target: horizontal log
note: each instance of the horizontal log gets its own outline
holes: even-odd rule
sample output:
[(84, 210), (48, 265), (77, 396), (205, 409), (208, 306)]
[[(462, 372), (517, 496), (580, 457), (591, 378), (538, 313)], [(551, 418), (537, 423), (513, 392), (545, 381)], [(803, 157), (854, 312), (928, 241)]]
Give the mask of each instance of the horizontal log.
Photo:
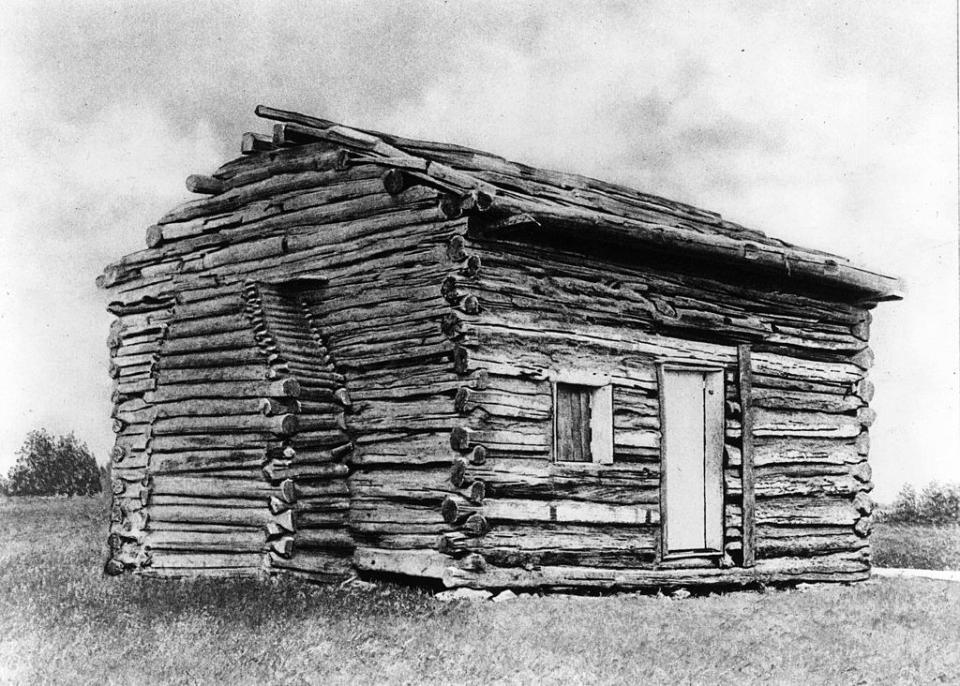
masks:
[(278, 569), (288, 570), (307, 573), (313, 578), (325, 581), (334, 581), (341, 580), (349, 576), (352, 572), (351, 565), (352, 559), (350, 555), (345, 552), (333, 551), (324, 551), (316, 549), (306, 550), (297, 550), (295, 546), (290, 560), (271, 552), (269, 556), (271, 566)]
[(757, 561), (756, 567), (723, 569), (609, 569), (573, 566), (545, 566), (532, 570), (517, 568), (497, 568), (489, 564), (483, 573), (449, 566), (444, 570), (443, 581), (447, 587), (533, 589), (538, 588), (599, 588), (634, 589), (686, 586), (716, 586), (807, 582), (864, 580), (869, 578), (869, 566), (860, 555), (836, 554), (807, 558), (779, 558)]
[(195, 193), (215, 195), (222, 193), (226, 190), (226, 186), (223, 181), (214, 177), (196, 174), (191, 174), (186, 179), (185, 184), (188, 191)]
[(332, 550), (352, 551), (355, 546), (353, 538), (346, 532), (327, 529), (302, 529), (297, 532), (295, 539), (295, 549), (316, 548)]
[(770, 375), (817, 382), (824, 382), (838, 384), (857, 384), (863, 376), (863, 371), (853, 364), (846, 363), (813, 361), (771, 353), (759, 352), (753, 355), (751, 359), (755, 371), (762, 375)]
[(777, 389), (782, 389), (786, 391), (818, 393), (823, 394), (833, 394), (844, 396), (850, 392), (851, 384), (844, 382), (831, 383), (827, 382), (810, 381), (768, 374), (753, 374), (754, 383), (753, 388), (758, 391), (762, 388)]
[(552, 416), (552, 399), (548, 393), (539, 396), (524, 394), (514, 394), (506, 392), (490, 390), (475, 390), (468, 387), (461, 387), (458, 391), (454, 401), (454, 407), (457, 412), (468, 414), (479, 409), (486, 413), (498, 416), (538, 420), (549, 420)]
[(350, 444), (350, 436), (342, 430), (325, 430), (303, 431), (292, 435), (288, 440), (290, 445), (298, 450), (305, 449), (332, 449), (344, 446)]
[(297, 431), (307, 432), (332, 429), (339, 429), (343, 431), (347, 430), (347, 424), (341, 408), (339, 413), (327, 415), (309, 415), (305, 414), (297, 416)]
[(567, 500), (539, 501), (529, 500), (488, 498), (480, 507), (449, 494), (444, 500), (442, 508), (443, 519), (449, 523), (460, 521), (475, 513), (481, 514), (495, 526), (498, 521), (531, 522), (563, 522), (583, 524), (607, 524), (611, 525), (630, 524), (655, 524), (660, 522), (659, 508), (630, 505), (615, 505)]
[(247, 397), (252, 398), (270, 397), (279, 398), (296, 398), (300, 396), (301, 386), (295, 378), (290, 377), (271, 381), (249, 382), (228, 382), (197, 384), (177, 384), (163, 385), (144, 399), (151, 403), (161, 403), (193, 398), (230, 398), (235, 399)]
[(286, 414), (267, 416), (260, 414), (248, 415), (200, 416), (191, 417), (187, 416), (159, 418), (151, 425), (154, 435), (209, 434), (247, 432), (269, 432), (279, 435), (289, 435), (297, 432), (299, 424), (298, 415)]
[(164, 353), (157, 362), (157, 368), (161, 370), (175, 369), (220, 368), (229, 366), (258, 365), (262, 366), (265, 362), (265, 356), (251, 342), (251, 345), (238, 349), (178, 354)]
[[(754, 489), (757, 498), (777, 498), (787, 496), (852, 496), (863, 488), (863, 484), (845, 472), (846, 468), (840, 467), (842, 473), (835, 475), (802, 476), (778, 473), (767, 468), (756, 468), (755, 473), (755, 482)], [(739, 474), (735, 476), (727, 475), (725, 491), (728, 496), (736, 495), (741, 492), (741, 484)]]
[[(856, 439), (844, 438), (792, 438), (763, 437), (756, 439), (754, 446), (754, 465), (759, 466), (797, 464), (818, 464), (839, 465), (854, 464), (862, 461), (863, 457), (858, 450)], [(739, 466), (741, 457), (738, 448), (727, 443), (728, 462), (729, 466)]]
[(346, 465), (337, 463), (329, 464), (302, 464), (273, 462), (266, 465), (263, 469), (265, 476), (272, 481), (278, 481), (286, 479), (338, 479), (346, 477), (349, 473), (349, 469)]
[(655, 526), (633, 529), (606, 529), (568, 525), (511, 526), (499, 525), (480, 538), (456, 532), (441, 535), (437, 543), (439, 551), (456, 556), (471, 552), (480, 553), (490, 564), (508, 567), (565, 564), (616, 567), (633, 567), (646, 565), (654, 562), (659, 534)]
[(823, 535), (806, 535), (787, 538), (771, 537), (765, 537), (762, 528), (757, 534), (757, 554), (759, 558), (797, 557), (821, 555), (839, 552), (847, 552), (860, 550), (868, 545), (867, 541), (856, 535), (851, 528), (841, 534)]
[(350, 521), (351, 530), (362, 532), (395, 533), (430, 533), (437, 534), (452, 530), (452, 527), (444, 522), (438, 507), (419, 504), (364, 497), (356, 495), (351, 500)]
[(228, 531), (213, 532), (178, 530), (151, 531), (146, 534), (144, 543), (148, 550), (160, 549), (199, 552), (227, 552), (250, 553), (261, 552), (266, 549), (266, 540), (262, 531), (251, 529), (236, 529)]
[(261, 449), (233, 449), (197, 451), (185, 453), (179, 452), (172, 454), (154, 453), (151, 459), (150, 470), (154, 475), (194, 472), (205, 472), (216, 473), (224, 470), (245, 469), (250, 470), (251, 475), (256, 475), (266, 456), (266, 450)]
[(221, 434), (202, 434), (168, 435), (155, 436), (150, 441), (150, 448), (153, 453), (191, 453), (197, 451), (218, 450), (262, 450), (278, 439), (273, 433), (249, 433), (237, 434), (223, 433)]
[(659, 476), (658, 465), (644, 466), (622, 465), (592, 465), (581, 468), (577, 465), (566, 465), (539, 460), (501, 460), (482, 466), (463, 466), (462, 482), (480, 479), (486, 483), (486, 497), (517, 499), (544, 499), (559, 498), (611, 504), (649, 504), (658, 502)]
[(318, 480), (301, 480), (293, 484), (294, 498), (286, 498), (291, 502), (298, 498), (337, 497), (350, 497), (350, 488), (345, 480), (332, 481)]
[(769, 524), (782, 526), (791, 525), (822, 526), (852, 526), (858, 517), (857, 512), (851, 500), (846, 497), (819, 496), (821, 497), (786, 497), (763, 499), (758, 499), (755, 512), (756, 521), (758, 526)]
[(166, 522), (176, 522), (241, 526), (264, 526), (275, 518), (268, 510), (264, 501), (262, 509), (246, 508), (228, 508), (195, 506), (155, 505), (151, 506), (149, 512), (151, 521)]
[(369, 572), (397, 574), (419, 578), (442, 579), (445, 568), (451, 564), (450, 558), (438, 552), (429, 550), (423, 551), (382, 549), (362, 547), (358, 547), (355, 551), (353, 557), (353, 564), (356, 569), (362, 572)]
[(232, 308), (228, 313), (202, 317), (195, 316), (188, 319), (178, 318), (170, 323), (167, 329), (166, 339), (188, 338), (198, 336), (205, 336), (222, 334), (228, 332), (245, 330), (249, 328), (249, 321), (240, 313), (239, 309)]
[(136, 571), (138, 575), (149, 578), (180, 579), (261, 579), (265, 576), (262, 567), (197, 568), (160, 568), (146, 567)]
[(203, 382), (231, 382), (238, 381), (245, 382), (269, 380), (269, 373), (265, 366), (262, 362), (254, 365), (247, 364), (235, 366), (188, 368), (163, 368), (157, 375), (161, 386), (175, 384), (197, 384)]
[(261, 566), (263, 558), (260, 553), (177, 553), (157, 550), (152, 553), (150, 568), (155, 569), (196, 569), (209, 568), (226, 569), (241, 568), (256, 569)]
[(194, 495), (157, 495), (149, 494), (149, 504), (151, 508), (155, 506), (184, 506), (188, 507), (193, 506), (216, 508), (247, 509), (259, 510), (267, 504), (267, 498), (255, 495), (246, 497), (223, 497), (218, 494), (198, 496)]
[(459, 426), (453, 428), (450, 435), (450, 447), (457, 451), (464, 452), (471, 450), (475, 445), (482, 445), (488, 450), (494, 450), (521, 453), (544, 453), (549, 451), (552, 442), (549, 427), (540, 427), (534, 432), (526, 433), (517, 431), (501, 430), (474, 430)]
[(812, 411), (830, 413), (847, 413), (854, 412), (864, 404), (862, 400), (855, 395), (841, 395), (829, 393), (816, 393), (758, 388), (754, 388), (751, 397), (753, 404), (758, 407), (774, 410)]
[(323, 511), (297, 512), (294, 517), (294, 521), (297, 529), (299, 530), (311, 528), (344, 528), (348, 523), (348, 513), (344, 508), (331, 511)]
[(795, 436), (855, 437), (861, 432), (861, 421), (855, 416), (829, 414), (821, 412), (793, 412), (758, 409), (754, 415), (754, 436)]
[(225, 478), (214, 475), (203, 477), (195, 477), (160, 475), (153, 476), (151, 480), (151, 487), (153, 495), (186, 495), (206, 497), (219, 497), (228, 498), (235, 497), (261, 499), (261, 507), (268, 498), (276, 493), (276, 488), (257, 478), (257, 472), (251, 472), (251, 478), (247, 479)]
[(390, 433), (358, 435), (356, 449), (350, 460), (351, 464), (360, 467), (380, 465), (414, 465), (421, 464), (450, 465), (454, 457), (450, 449), (449, 433), (430, 432), (411, 434), (399, 432)]
[(164, 355), (171, 355), (191, 353), (207, 353), (222, 350), (230, 350), (248, 348), (255, 344), (252, 332), (246, 329), (238, 329), (238, 330), (212, 334), (188, 336), (164, 340), (162, 351)]

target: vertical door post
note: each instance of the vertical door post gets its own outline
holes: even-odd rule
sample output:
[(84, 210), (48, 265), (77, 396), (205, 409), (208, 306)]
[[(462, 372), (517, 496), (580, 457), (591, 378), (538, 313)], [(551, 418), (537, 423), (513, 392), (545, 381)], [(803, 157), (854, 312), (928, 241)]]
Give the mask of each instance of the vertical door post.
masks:
[(754, 414), (752, 406), (752, 379), (751, 350), (749, 345), (739, 345), (738, 350), (739, 396), (741, 411), (741, 457), (742, 507), (742, 567), (753, 567), (755, 563), (755, 510), (753, 423)]

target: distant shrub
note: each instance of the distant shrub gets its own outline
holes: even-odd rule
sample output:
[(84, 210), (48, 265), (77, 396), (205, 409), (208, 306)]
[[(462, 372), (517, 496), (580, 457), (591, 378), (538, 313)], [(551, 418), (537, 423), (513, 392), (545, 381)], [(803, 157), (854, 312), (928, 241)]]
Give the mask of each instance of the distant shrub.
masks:
[(904, 485), (891, 506), (884, 509), (878, 518), (882, 521), (893, 523), (938, 525), (960, 524), (960, 484), (946, 484), (931, 482), (918, 493), (912, 484)]
[(101, 492), (101, 473), (89, 448), (73, 434), (55, 437), (44, 429), (31, 431), (17, 454), (17, 461), (10, 470), (7, 481), (10, 495), (91, 495)]

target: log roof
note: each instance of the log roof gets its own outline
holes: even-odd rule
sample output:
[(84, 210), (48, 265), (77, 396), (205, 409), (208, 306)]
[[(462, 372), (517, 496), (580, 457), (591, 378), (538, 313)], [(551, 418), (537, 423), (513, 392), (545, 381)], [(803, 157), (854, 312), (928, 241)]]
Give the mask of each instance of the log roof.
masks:
[[(417, 140), (371, 130), (348, 127), (332, 121), (260, 105), (256, 109), (256, 115), (276, 122), (271, 136), (244, 134), (244, 153), (322, 142), (338, 147), (345, 163), (373, 163), (398, 171), (384, 184), (432, 186), (445, 193), (450, 212), (485, 213), (491, 230), (507, 230), (520, 224), (532, 226), (538, 231), (557, 232), (584, 240), (627, 245), (690, 256), (839, 290), (869, 301), (902, 299), (905, 286), (901, 280), (865, 269), (840, 256), (794, 245), (723, 219), (719, 214), (626, 187), (575, 174), (544, 170), (508, 160), (496, 155), (457, 145)], [(226, 163), (210, 177), (190, 177), (188, 189), (216, 194), (218, 179), (229, 180), (248, 165), (248, 158)], [(186, 206), (179, 207), (159, 222), (184, 219)]]
[(599, 236), (729, 260), (856, 291), (873, 300), (901, 299), (904, 288), (902, 281), (852, 265), (848, 259), (817, 250), (802, 248), (723, 219), (719, 214), (622, 186), (579, 175), (539, 169), (494, 155), (462, 146), (411, 139), (375, 131), (351, 128), (326, 120), (259, 105), (257, 115), (279, 122), (273, 138), (315, 137), (334, 142), (361, 156), (384, 158), (382, 163), (423, 175), (436, 184), (467, 198), (467, 204), (486, 210), (485, 204), (515, 216), (525, 216), (544, 226), (592, 232)]

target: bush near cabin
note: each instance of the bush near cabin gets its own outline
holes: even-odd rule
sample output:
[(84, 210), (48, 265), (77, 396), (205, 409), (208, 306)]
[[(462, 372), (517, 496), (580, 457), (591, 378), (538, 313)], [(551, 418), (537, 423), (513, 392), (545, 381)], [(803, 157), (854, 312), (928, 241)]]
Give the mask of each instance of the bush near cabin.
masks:
[(54, 436), (43, 428), (29, 432), (25, 441), (17, 453), (17, 461), (10, 470), (4, 484), (6, 493), (12, 496), (91, 495), (102, 492), (101, 471), (88, 447), (73, 434)]

